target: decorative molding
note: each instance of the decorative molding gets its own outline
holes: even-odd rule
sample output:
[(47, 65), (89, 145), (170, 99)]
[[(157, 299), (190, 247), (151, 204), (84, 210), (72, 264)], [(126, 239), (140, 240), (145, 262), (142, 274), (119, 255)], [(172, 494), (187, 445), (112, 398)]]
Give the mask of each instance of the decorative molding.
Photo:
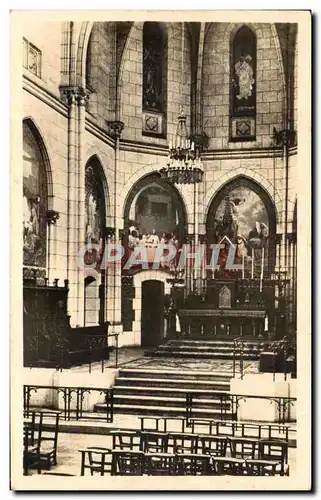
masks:
[(113, 120), (115, 121), (111, 121), (107, 122), (107, 124), (109, 128), (109, 135), (110, 135), (116, 139), (121, 137), (121, 134), (124, 128), (124, 122), (117, 120)]
[(30, 77), (24, 74), (23, 77), (23, 89), (25, 90), (35, 97), (42, 101), (42, 102), (62, 115), (66, 117), (68, 116), (68, 112), (66, 104), (62, 102), (60, 98), (56, 95), (51, 92), (47, 89), (37, 83)]
[(160, 112), (156, 112), (142, 111), (142, 130), (144, 135), (149, 135), (153, 136), (164, 137), (164, 114)]
[(125, 151), (135, 152), (147, 154), (152, 154), (167, 157), (168, 155), (168, 144), (164, 145), (154, 144), (136, 141), (125, 140), (121, 139), (120, 142), (120, 150)]
[(255, 117), (235, 117), (231, 118), (231, 136), (230, 140), (234, 142), (237, 141), (255, 141), (256, 125)]
[[(233, 159), (244, 159), (251, 158), (255, 159), (262, 158), (268, 158), (283, 157), (283, 150), (280, 148), (258, 148), (238, 149), (208, 150), (202, 154), (201, 159), (203, 161)], [(136, 141), (124, 140), (120, 140), (120, 150), (168, 157), (168, 146), (166, 145), (153, 144)], [(289, 150), (289, 155), (293, 155), (297, 154), (297, 148), (295, 147)]]
[(248, 310), (239, 308), (241, 309), (179, 309), (179, 316), (186, 317), (199, 317), (197, 316), (204, 317), (246, 317), (261, 318), (265, 318), (265, 310)]
[(209, 150), (202, 155), (202, 161), (214, 160), (239, 159), (246, 159), (251, 158), (251, 159), (283, 157), (283, 151), (279, 148), (249, 148), (245, 149), (235, 149), (231, 150), (227, 149), (223, 150)]
[(108, 135), (107, 131), (103, 129), (93, 122), (87, 118), (86, 117), (85, 129), (107, 145), (113, 148), (114, 148), (115, 144), (115, 142), (113, 138), (109, 135)]

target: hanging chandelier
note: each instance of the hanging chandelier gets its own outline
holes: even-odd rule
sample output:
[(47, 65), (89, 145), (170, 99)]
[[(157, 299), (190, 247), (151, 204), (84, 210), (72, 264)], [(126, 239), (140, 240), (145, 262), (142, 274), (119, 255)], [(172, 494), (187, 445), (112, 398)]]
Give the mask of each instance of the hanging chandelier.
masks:
[(190, 140), (187, 136), (186, 119), (183, 109), (178, 117), (177, 129), (174, 142), (172, 140), (169, 146), (169, 152), (167, 165), (160, 170), (161, 178), (174, 184), (195, 184), (202, 181), (203, 172), (199, 156), (195, 150), (195, 142)]

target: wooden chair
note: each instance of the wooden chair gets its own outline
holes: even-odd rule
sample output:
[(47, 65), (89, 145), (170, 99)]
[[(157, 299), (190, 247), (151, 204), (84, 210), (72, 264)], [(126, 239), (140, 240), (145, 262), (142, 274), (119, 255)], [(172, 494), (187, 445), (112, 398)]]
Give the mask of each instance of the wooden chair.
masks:
[(168, 438), (168, 450), (170, 453), (177, 454), (185, 453), (190, 454), (196, 454), (198, 450), (198, 443), (199, 439), (198, 435), (189, 434), (185, 433), (169, 433)]
[(249, 438), (244, 438), (232, 437), (228, 438), (228, 442), (230, 449), (231, 457), (239, 459), (246, 459), (248, 458), (254, 460), (256, 457), (257, 445), (257, 441)]
[(250, 459), (245, 461), (246, 474), (250, 476), (275, 476), (277, 473), (277, 467), (280, 462), (274, 461), (270, 461), (257, 459), (253, 460)]
[(182, 454), (177, 454), (177, 475), (184, 475), (182, 476), (191, 475), (195, 476), (198, 475), (212, 475), (211, 459), (211, 455), (191, 454)]
[(27, 426), (24, 426), (23, 435), (23, 474), (28, 476), (28, 470), (32, 468), (37, 468), (39, 474), (41, 473), (40, 460), (40, 455), (39, 442), (35, 443), (34, 434), (33, 429)]
[(210, 436), (206, 437), (200, 437), (201, 446), (202, 452), (202, 454), (210, 454), (213, 456), (225, 456), (226, 454), (227, 444), (228, 442), (226, 437)]
[(185, 432), (186, 424), (185, 418), (181, 417), (162, 417), (164, 422), (164, 432), (180, 432), (184, 433)]
[[(83, 476), (85, 475), (85, 470), (89, 468), (91, 476), (93, 476), (95, 472), (99, 473), (101, 476), (105, 475), (105, 472), (111, 474), (112, 465), (111, 454), (111, 450), (107, 448), (95, 447), (90, 447), (86, 448), (77, 450), (81, 453), (81, 470), (80, 475)], [(109, 460), (107, 459), (109, 455)]]
[(288, 459), (288, 442), (274, 439), (271, 440), (267, 439), (263, 439), (258, 442), (259, 456), (259, 460), (277, 461), (278, 465), (276, 469), (277, 473), (281, 475), (289, 475), (289, 467), (287, 463)]
[(111, 475), (143, 475), (144, 467), (145, 456), (142, 451), (138, 451), (126, 450), (128, 451), (120, 450), (112, 450), (112, 460)]
[(60, 412), (52, 410), (40, 410), (28, 412), (32, 416), (24, 423), (24, 473), (27, 474), (27, 470), (37, 468), (39, 474), (43, 468), (49, 470), (52, 466), (57, 464), (57, 447), (59, 428), (59, 420)]
[(212, 435), (213, 421), (210, 419), (190, 419), (191, 431), (194, 435), (194, 433), (201, 434), (205, 434)]
[(40, 463), (42, 468), (50, 469), (52, 465), (57, 465), (57, 448), (59, 429), (59, 422), (60, 412), (52, 410), (40, 410), (39, 413), (38, 434), (38, 438), (40, 454)]
[[(159, 432), (159, 431), (163, 430), (159, 428), (162, 426), (159, 424), (163, 424), (163, 417), (159, 417), (155, 416), (156, 417), (146, 416), (140, 416), (138, 417), (141, 422), (141, 427), (140, 425), (141, 431)], [(150, 422), (152, 422), (152, 426), (148, 426)]]
[(214, 456), (212, 457), (213, 471), (214, 475), (242, 475), (246, 474), (245, 460), (231, 457), (223, 457)]
[(148, 475), (177, 475), (177, 456), (173, 454), (163, 453), (145, 453), (145, 470)]
[(141, 451), (141, 438), (139, 433), (135, 431), (123, 430), (122, 431), (118, 430), (114, 431), (113, 430), (109, 432), (112, 437), (112, 450), (122, 450)]
[(168, 434), (159, 432), (151, 432), (141, 431), (141, 451), (148, 453), (167, 453), (168, 449)]

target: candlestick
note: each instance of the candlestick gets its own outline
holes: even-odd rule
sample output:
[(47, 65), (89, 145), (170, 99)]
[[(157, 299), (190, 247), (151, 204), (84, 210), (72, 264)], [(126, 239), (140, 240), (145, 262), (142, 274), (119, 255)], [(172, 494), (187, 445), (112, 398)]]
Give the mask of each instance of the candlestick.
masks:
[(264, 324), (264, 331), (267, 332), (268, 330), (268, 317), (266, 314)]
[(245, 276), (244, 271), (244, 252), (242, 255), (242, 278), (243, 280)]
[(252, 260), (251, 275), (251, 279), (255, 278), (254, 277), (254, 248), (252, 248)]
[(264, 267), (264, 246), (262, 249), (262, 253), (261, 268), (260, 285), (260, 292), (262, 292), (263, 273)]

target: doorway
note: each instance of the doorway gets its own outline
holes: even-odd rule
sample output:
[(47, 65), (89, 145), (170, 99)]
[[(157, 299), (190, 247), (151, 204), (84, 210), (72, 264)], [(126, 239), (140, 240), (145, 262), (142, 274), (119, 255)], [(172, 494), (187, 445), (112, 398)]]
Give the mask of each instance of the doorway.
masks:
[(105, 282), (104, 277), (105, 276), (101, 275), (102, 279), (101, 284), (91, 276), (85, 278), (84, 286), (84, 326), (91, 326), (99, 324), (104, 322), (105, 310)]
[(141, 323), (141, 343), (142, 347), (156, 347), (162, 342), (164, 335), (164, 282), (157, 280), (148, 280), (143, 282), (142, 283), (142, 300)]

